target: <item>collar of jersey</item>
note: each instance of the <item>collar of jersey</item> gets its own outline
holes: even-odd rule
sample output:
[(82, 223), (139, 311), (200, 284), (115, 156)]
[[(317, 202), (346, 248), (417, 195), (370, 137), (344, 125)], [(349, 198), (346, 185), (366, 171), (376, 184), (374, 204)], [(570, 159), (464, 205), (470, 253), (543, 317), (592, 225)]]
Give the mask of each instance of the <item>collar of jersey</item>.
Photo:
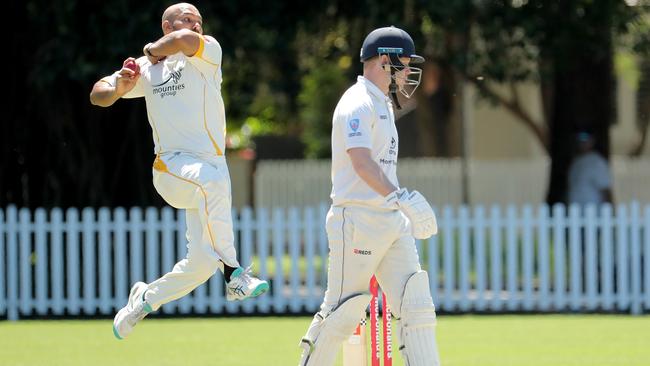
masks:
[(358, 76), (357, 82), (361, 84), (367, 89), (369, 93), (378, 98), (382, 100), (388, 100), (388, 97), (373, 83), (362, 76)]

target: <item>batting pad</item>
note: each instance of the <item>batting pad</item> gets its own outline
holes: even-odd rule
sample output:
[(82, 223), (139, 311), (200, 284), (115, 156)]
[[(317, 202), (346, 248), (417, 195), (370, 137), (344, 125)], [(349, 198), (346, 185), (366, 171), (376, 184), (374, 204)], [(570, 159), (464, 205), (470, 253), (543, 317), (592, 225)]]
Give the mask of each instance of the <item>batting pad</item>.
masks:
[(370, 294), (357, 294), (347, 299), (329, 314), (322, 318), (320, 314), (316, 315), (305, 336), (301, 341), (300, 345), (303, 349), (302, 355), (299, 366), (329, 366), (334, 364), (341, 343), (352, 334), (361, 317), (365, 315), (365, 311), (371, 298)]
[(410, 277), (406, 284), (401, 309), (401, 318), (398, 323), (400, 335), (400, 351), (407, 366), (440, 366), (435, 335), (436, 317), (435, 308), (430, 293), (428, 275), (426, 271), (418, 271)]

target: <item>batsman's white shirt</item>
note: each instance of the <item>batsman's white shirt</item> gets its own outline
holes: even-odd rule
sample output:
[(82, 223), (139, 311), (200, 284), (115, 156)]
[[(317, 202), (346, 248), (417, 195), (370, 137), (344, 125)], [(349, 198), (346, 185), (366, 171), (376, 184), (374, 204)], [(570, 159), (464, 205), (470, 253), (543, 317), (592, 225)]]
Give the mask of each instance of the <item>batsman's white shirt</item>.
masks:
[[(141, 74), (135, 86), (124, 98), (145, 97), (149, 122), (152, 128), (156, 157), (153, 167), (153, 183), (158, 193), (173, 207), (186, 210), (188, 250), (186, 258), (177, 263), (172, 270), (159, 279), (148, 284), (146, 299), (155, 311), (163, 304), (183, 296), (211, 277), (220, 266), (219, 258), (231, 267), (239, 267), (234, 242), (231, 212), (231, 190), (229, 173), (224, 155), (226, 125), (224, 107), (220, 90), (222, 50), (218, 42), (210, 36), (201, 36), (199, 48), (195, 55), (189, 57), (179, 52), (154, 65), (145, 57), (138, 58)], [(116, 74), (103, 80), (109, 83), (115, 82)]]
[(331, 197), (334, 206), (350, 204), (383, 208), (389, 209), (385, 204), (385, 199), (366, 184), (355, 172), (347, 152), (349, 149), (361, 147), (370, 149), (371, 156), (394, 186), (399, 187), (396, 171), (399, 141), (393, 113), (392, 102), (377, 86), (360, 75), (356, 84), (349, 88), (341, 98), (334, 112), (332, 134), (332, 186)]

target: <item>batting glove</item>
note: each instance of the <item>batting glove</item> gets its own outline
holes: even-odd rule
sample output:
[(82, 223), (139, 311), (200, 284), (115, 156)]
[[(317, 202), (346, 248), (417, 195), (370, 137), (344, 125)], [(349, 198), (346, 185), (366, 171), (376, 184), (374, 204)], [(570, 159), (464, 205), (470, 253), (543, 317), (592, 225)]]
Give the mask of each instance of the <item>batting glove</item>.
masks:
[(404, 187), (395, 191), (386, 196), (386, 201), (388, 205), (399, 209), (408, 217), (411, 222), (413, 236), (417, 239), (426, 239), (437, 233), (438, 229), (435, 214), (433, 210), (425, 198), (417, 191), (408, 192)]

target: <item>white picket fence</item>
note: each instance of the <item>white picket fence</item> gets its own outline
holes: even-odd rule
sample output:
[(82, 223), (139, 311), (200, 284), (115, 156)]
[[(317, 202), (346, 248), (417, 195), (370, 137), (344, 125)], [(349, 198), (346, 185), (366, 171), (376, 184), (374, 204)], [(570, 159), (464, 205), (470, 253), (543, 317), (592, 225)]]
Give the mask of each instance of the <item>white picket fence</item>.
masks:
[[(650, 207), (632, 203), (615, 207), (605, 206), (598, 212), (593, 206), (582, 212), (579, 207), (547, 206), (444, 207), (437, 209), (440, 228), (438, 236), (418, 243), (421, 262), (429, 272), (433, 297), (438, 309), (447, 312), (556, 312), (603, 311), (641, 313), (650, 311)], [(9, 207), (0, 211), (0, 315), (12, 321), (25, 316), (108, 315), (125, 304), (130, 284), (138, 280), (152, 281), (171, 269), (176, 261), (185, 255), (184, 214), (168, 208), (126, 209), (121, 208), (29, 210)], [(241, 302), (225, 302), (222, 276), (217, 275), (186, 297), (163, 306), (161, 312), (168, 314), (191, 314), (310, 313), (316, 311), (323, 297), (326, 281), (327, 240), (324, 231), (326, 205), (296, 209), (245, 209), (234, 213), (240, 259), (243, 264), (253, 263), (260, 276), (271, 280), (271, 293)]]

